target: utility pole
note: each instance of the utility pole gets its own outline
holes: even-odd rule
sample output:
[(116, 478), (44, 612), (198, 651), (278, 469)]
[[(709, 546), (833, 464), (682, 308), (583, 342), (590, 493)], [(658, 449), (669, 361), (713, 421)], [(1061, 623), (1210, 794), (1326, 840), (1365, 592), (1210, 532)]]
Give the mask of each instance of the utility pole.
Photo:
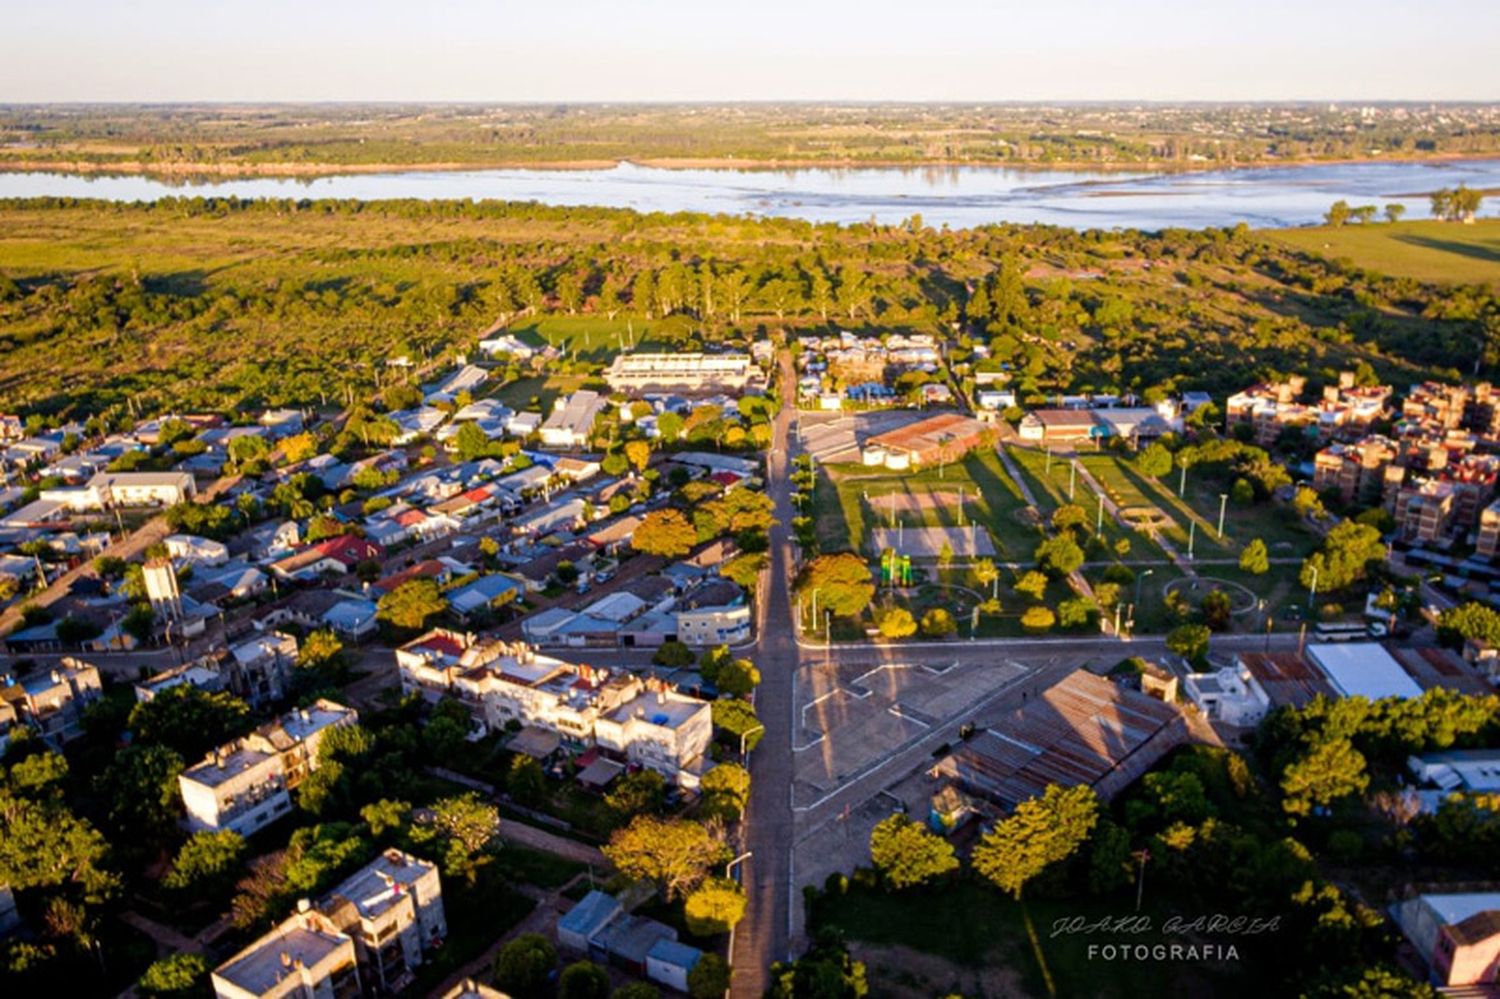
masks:
[(1097, 497), (1096, 528), (1096, 535), (1102, 534), (1103, 497), (1101, 492)]
[(1218, 524), (1218, 537), (1222, 542), (1224, 535), (1224, 526), (1228, 494), (1220, 494), (1221, 503), (1220, 508)]
[(1070, 465), (1069, 498), (1070, 502), (1074, 500), (1075, 494), (1077, 464), (1074, 460)]
[(1185, 491), (1185, 486), (1187, 467), (1185, 464), (1181, 466), (1181, 470), (1179, 486), (1179, 498), (1183, 498)]
[(1194, 556), (1194, 551), (1196, 528), (1196, 520), (1190, 520), (1190, 536), (1187, 554), (1187, 559), (1192, 560)]

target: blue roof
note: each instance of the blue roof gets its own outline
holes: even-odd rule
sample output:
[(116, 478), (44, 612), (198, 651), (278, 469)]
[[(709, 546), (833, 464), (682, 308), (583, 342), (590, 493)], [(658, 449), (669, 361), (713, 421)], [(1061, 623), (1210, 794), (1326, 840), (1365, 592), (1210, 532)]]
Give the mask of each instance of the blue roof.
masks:
[(591, 937), (621, 911), (619, 903), (613, 896), (597, 890), (593, 890), (568, 912), (557, 920), (559, 929), (575, 933), (587, 939)]
[(376, 604), (367, 600), (355, 598), (351, 598), (342, 601), (330, 608), (323, 616), (323, 620), (328, 623), (341, 623), (351, 625), (357, 625), (374, 617), (377, 612)]
[(648, 957), (669, 965), (689, 970), (693, 968), (703, 956), (703, 952), (697, 948), (668, 938), (662, 938), (655, 943), (648, 952)]

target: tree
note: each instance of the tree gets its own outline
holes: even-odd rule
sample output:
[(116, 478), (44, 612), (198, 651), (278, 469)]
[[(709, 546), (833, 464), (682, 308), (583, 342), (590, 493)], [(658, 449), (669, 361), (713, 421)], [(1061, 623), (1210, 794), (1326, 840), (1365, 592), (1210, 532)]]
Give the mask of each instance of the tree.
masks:
[(441, 848), (444, 874), (465, 876), (472, 883), (481, 857), (496, 839), (500, 824), (498, 809), (472, 792), (441, 799), (431, 804), (424, 818), (411, 830), (414, 844), (432, 843)]
[(635, 817), (628, 827), (614, 832), (602, 851), (626, 877), (654, 881), (669, 903), (695, 887), (707, 876), (710, 869), (728, 859), (728, 849), (700, 824), (682, 819), (665, 819), (644, 815)]
[(178, 778), (184, 767), (183, 757), (167, 746), (143, 743), (122, 748), (98, 778), (97, 787), (107, 799), (110, 826), (121, 834), (121, 841), (133, 846), (170, 840), (175, 832), (182, 809)]
[(748, 701), (737, 699), (720, 699), (712, 702), (712, 718), (714, 726), (728, 735), (733, 746), (738, 749), (742, 742), (746, 750), (753, 750), (760, 740), (764, 732), (764, 728), (759, 721), (754, 708)]
[(974, 848), (972, 860), (975, 871), (1018, 900), (1025, 885), (1049, 866), (1068, 858), (1085, 842), (1098, 819), (1098, 798), (1089, 785), (1076, 785), (1066, 788), (1050, 784), (1042, 796), (1021, 802), (1010, 817), (1000, 822)]
[(119, 878), (103, 866), (109, 843), (92, 825), (76, 816), (58, 796), (50, 794), (41, 799), (22, 793), (16, 786), (16, 767), (12, 767), (9, 784), (0, 783), (0, 881), (19, 893), (38, 888), (54, 888), (66, 885), (78, 889), (89, 902), (103, 901), (119, 887)]
[(697, 531), (682, 513), (675, 509), (668, 508), (649, 512), (645, 516), (632, 537), (632, 546), (638, 551), (670, 558), (676, 558), (686, 554), (698, 543)]
[(1344, 519), (1329, 531), (1321, 550), (1304, 560), (1299, 579), (1303, 586), (1321, 593), (1343, 589), (1365, 578), (1370, 566), (1384, 562), (1387, 552), (1378, 530), (1371, 526)]
[(751, 660), (744, 658), (739, 658), (731, 661), (719, 669), (713, 682), (721, 694), (737, 697), (746, 697), (761, 683), (761, 673)]
[(806, 563), (800, 575), (797, 585), (798, 599), (810, 605), (815, 593), (820, 614), (825, 609), (840, 617), (851, 617), (862, 613), (870, 603), (876, 588), (869, 566), (863, 558), (855, 554), (846, 552), (819, 556)]
[(923, 616), (921, 622), (921, 630), (924, 636), (936, 638), (942, 638), (955, 634), (957, 630), (957, 625), (952, 615), (945, 608), (935, 607), (928, 610)]
[(523, 805), (533, 805), (543, 800), (546, 794), (546, 785), (545, 776), (540, 765), (534, 758), (519, 753), (512, 760), (507, 774), (505, 788), (511, 798)]
[(1135, 461), (1137, 468), (1142, 474), (1154, 479), (1158, 479), (1171, 472), (1173, 465), (1173, 458), (1171, 452), (1160, 443), (1153, 443), (1146, 448), (1136, 457)]
[(1263, 540), (1257, 538), (1251, 540), (1242, 551), (1239, 560), (1239, 568), (1243, 571), (1256, 575), (1262, 575), (1269, 571), (1269, 557), (1267, 547)]
[(691, 650), (683, 642), (673, 639), (665, 642), (659, 647), (653, 655), (653, 662), (659, 665), (675, 668), (684, 668), (692, 665), (695, 659)]
[(983, 588), (993, 587), (1000, 577), (1000, 572), (993, 559), (986, 557), (978, 559), (971, 564), (971, 571), (977, 584)]
[(1399, 222), (1406, 210), (1405, 205), (1398, 203), (1390, 203), (1385, 206), (1384, 212), (1388, 222), (1393, 223)]
[(1196, 624), (1183, 624), (1169, 632), (1166, 639), (1167, 648), (1192, 663), (1197, 664), (1203, 661), (1208, 652), (1211, 635), (1210, 629), (1206, 625)]
[(724, 813), (726, 818), (738, 818), (747, 804), (751, 785), (750, 773), (742, 766), (731, 762), (721, 762), (708, 771), (701, 779), (701, 788), (704, 804)]
[(444, 612), (448, 606), (448, 601), (441, 593), (435, 580), (428, 578), (419, 578), (406, 581), (380, 598), (377, 604), (377, 618), (401, 629), (410, 630), (424, 630), (430, 618)]
[(802, 957), (791, 963), (775, 962), (770, 969), (771, 984), (765, 994), (765, 999), (861, 999), (869, 994), (865, 964), (853, 959), (837, 936), (822, 936)]
[(1021, 624), (1026, 631), (1036, 633), (1048, 631), (1056, 624), (1056, 618), (1054, 613), (1050, 608), (1040, 605), (1036, 605), (1026, 609), (1021, 616)]
[(1318, 746), (1310, 753), (1287, 767), (1282, 777), (1283, 809), (1292, 816), (1306, 816), (1315, 807), (1325, 807), (1351, 795), (1362, 794), (1369, 784), (1365, 758), (1348, 739), (1333, 739)]
[(1018, 579), (1014, 587), (1017, 592), (1029, 597), (1033, 600), (1040, 601), (1044, 599), (1049, 581), (1044, 573), (1030, 569)]
[(1084, 553), (1077, 543), (1070, 535), (1063, 534), (1043, 541), (1035, 550), (1035, 558), (1042, 568), (1059, 576), (1066, 576), (1078, 570), (1084, 562)]
[(705, 880), (686, 897), (684, 913), (688, 928), (695, 936), (709, 936), (726, 933), (743, 918), (747, 903), (743, 888), (734, 879), (711, 877)]
[(616, 989), (610, 994), (610, 999), (661, 999), (660, 990), (648, 982), (630, 982)]
[(494, 963), (495, 984), (506, 993), (517, 996), (538, 996), (547, 994), (550, 976), (557, 963), (557, 952), (546, 937), (537, 933), (526, 933), (504, 945), (496, 956)]
[(604, 799), (607, 806), (621, 819), (628, 819), (641, 814), (658, 814), (665, 804), (666, 792), (665, 782), (661, 775), (650, 769), (643, 769), (620, 778)]
[(1490, 646), (1500, 646), (1500, 612), (1478, 602), (1471, 601), (1440, 612), (1436, 635), (1442, 644), (1457, 648), (1470, 640)]
[(172, 749), (184, 760), (198, 761), (211, 749), (244, 734), (249, 729), (249, 707), (244, 701), (226, 692), (207, 691), (190, 684), (181, 684), (159, 693), (149, 701), (139, 703), (131, 711), (127, 724), (137, 743), (162, 745)]
[(722, 957), (713, 953), (706, 953), (696, 963), (687, 976), (689, 995), (694, 999), (720, 999), (729, 988), (731, 976), (730, 966)]
[(1082, 506), (1076, 504), (1068, 503), (1060, 506), (1054, 511), (1051, 517), (1051, 524), (1055, 531), (1062, 532), (1084, 527), (1089, 523), (1089, 516)]
[(1346, 200), (1340, 199), (1333, 203), (1325, 214), (1325, 223), (1332, 227), (1339, 227), (1347, 223), (1352, 213), (1351, 207)]
[(882, 610), (877, 616), (877, 626), (882, 637), (889, 639), (899, 639), (909, 637), (917, 631), (917, 624), (912, 615), (907, 609), (898, 606)]
[(637, 474), (644, 473), (650, 461), (651, 453), (651, 448), (648, 442), (640, 440), (631, 440), (624, 445), (624, 455), (635, 470)]
[(1224, 590), (1215, 588), (1206, 593), (1200, 602), (1200, 609), (1205, 624), (1213, 631), (1221, 631), (1228, 627), (1232, 616), (1232, 600)]
[(138, 995), (155, 999), (171, 999), (175, 997), (186, 997), (205, 991), (210, 968), (207, 959), (200, 954), (185, 952), (179, 952), (153, 962), (137, 981), (135, 990)]
[(229, 887), (239, 874), (246, 850), (245, 840), (239, 833), (228, 829), (217, 831), (200, 831), (189, 838), (179, 850), (163, 883), (166, 888), (199, 896), (213, 897), (220, 891)]
[(581, 960), (569, 965), (563, 970), (559, 978), (557, 995), (558, 999), (608, 999), (610, 991), (610, 977), (605, 969), (588, 960)]
[(360, 809), (360, 817), (369, 828), (371, 835), (377, 839), (381, 838), (388, 832), (398, 831), (406, 824), (411, 812), (411, 805), (405, 801), (381, 799), (364, 806)]
[(888, 884), (897, 890), (925, 883), (957, 869), (958, 865), (952, 844), (901, 814), (893, 814), (876, 825), (870, 835), (870, 850), (874, 866)]

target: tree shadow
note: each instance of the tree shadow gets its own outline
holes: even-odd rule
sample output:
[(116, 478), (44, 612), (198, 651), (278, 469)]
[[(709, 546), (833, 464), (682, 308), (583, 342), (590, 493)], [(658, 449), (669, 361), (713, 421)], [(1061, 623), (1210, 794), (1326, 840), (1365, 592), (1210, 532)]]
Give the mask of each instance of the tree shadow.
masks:
[(1493, 248), (1488, 246), (1437, 238), (1409, 233), (1395, 235), (1394, 240), (1407, 244), (1441, 252), (1449, 253), (1492, 263), (1500, 263), (1500, 246)]

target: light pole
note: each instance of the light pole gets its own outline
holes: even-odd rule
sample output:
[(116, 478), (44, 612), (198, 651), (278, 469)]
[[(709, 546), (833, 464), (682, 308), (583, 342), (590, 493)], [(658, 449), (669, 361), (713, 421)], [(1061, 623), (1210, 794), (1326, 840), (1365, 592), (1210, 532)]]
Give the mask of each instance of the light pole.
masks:
[(1185, 486), (1187, 467), (1184, 463), (1181, 468), (1179, 487), (1179, 498), (1183, 498), (1185, 491)]
[(746, 758), (747, 754), (746, 743), (748, 737), (757, 733), (762, 733), (766, 730), (763, 724), (758, 724), (740, 734), (740, 755), (742, 760)]
[(1318, 569), (1315, 564), (1311, 568), (1311, 581), (1308, 612), (1312, 613), (1316, 600), (1318, 577)]
[(1096, 527), (1096, 535), (1102, 534), (1103, 495), (1100, 492), (1097, 496)]
[(735, 866), (752, 857), (754, 852), (747, 851), (734, 858), (725, 865), (725, 880), (732, 879), (732, 870)]
[(1187, 554), (1187, 559), (1192, 560), (1194, 556), (1194, 552), (1196, 528), (1196, 520), (1190, 520), (1190, 536)]
[(1224, 534), (1224, 526), (1228, 494), (1220, 494), (1221, 503), (1220, 508), (1218, 524), (1218, 538), (1222, 541)]
[[(732, 868), (743, 861), (752, 857), (752, 852), (747, 851), (727, 863), (725, 867), (725, 877), (727, 881), (732, 878)], [(729, 932), (727, 955), (727, 960), (732, 968), (734, 958), (735, 936), (735, 926), (731, 924)], [(730, 993), (727, 987), (724, 993), (725, 999), (729, 997)]]
[(1074, 460), (1070, 465), (1069, 498), (1070, 502), (1074, 500), (1075, 494), (1077, 464)]
[(1144, 579), (1154, 573), (1154, 569), (1146, 569), (1136, 577), (1135, 596), (1135, 601), (1133, 605), (1131, 617), (1131, 629), (1133, 635), (1134, 621), (1134, 610), (1141, 606), (1141, 586)]

